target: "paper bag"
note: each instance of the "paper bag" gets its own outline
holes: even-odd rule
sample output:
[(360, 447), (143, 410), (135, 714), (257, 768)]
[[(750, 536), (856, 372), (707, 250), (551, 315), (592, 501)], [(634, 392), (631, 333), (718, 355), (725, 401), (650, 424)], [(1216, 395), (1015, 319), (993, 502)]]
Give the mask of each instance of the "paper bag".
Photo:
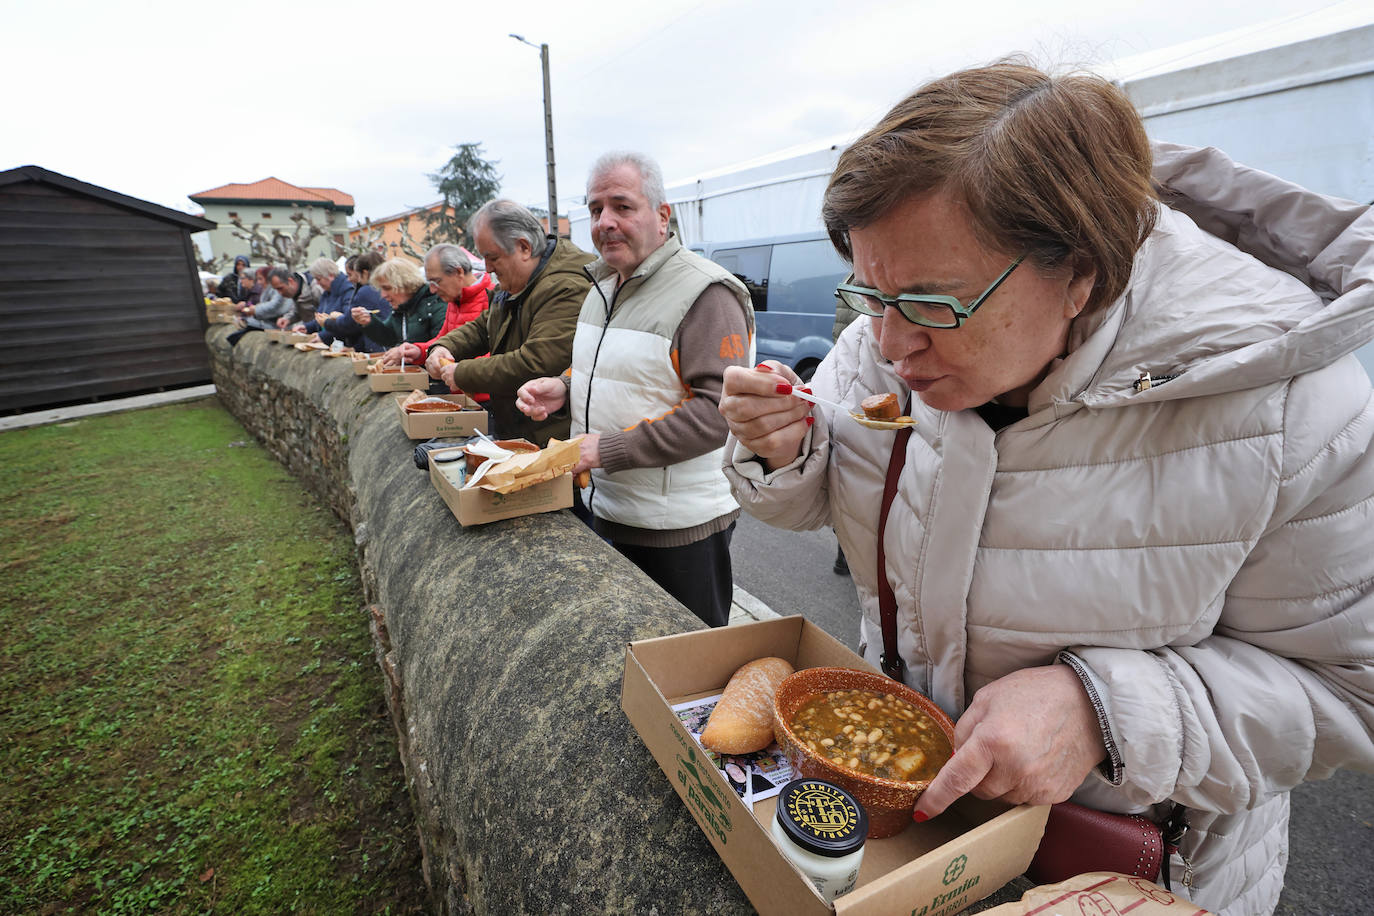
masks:
[(489, 467), (481, 477), (475, 477), (465, 485), (464, 489), (475, 487), (501, 494), (509, 494), (561, 476), (570, 472), (580, 457), (579, 437), (567, 441), (551, 440), (545, 448), (536, 452), (517, 453), (512, 457)]

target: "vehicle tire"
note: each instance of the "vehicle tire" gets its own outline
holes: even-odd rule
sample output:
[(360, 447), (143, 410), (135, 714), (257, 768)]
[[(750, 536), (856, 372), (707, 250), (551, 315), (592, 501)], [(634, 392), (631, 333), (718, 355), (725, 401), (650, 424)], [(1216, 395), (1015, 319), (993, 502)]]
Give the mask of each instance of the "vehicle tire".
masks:
[(813, 360), (805, 360), (797, 366), (794, 370), (802, 381), (809, 383), (814, 375), (819, 363)]

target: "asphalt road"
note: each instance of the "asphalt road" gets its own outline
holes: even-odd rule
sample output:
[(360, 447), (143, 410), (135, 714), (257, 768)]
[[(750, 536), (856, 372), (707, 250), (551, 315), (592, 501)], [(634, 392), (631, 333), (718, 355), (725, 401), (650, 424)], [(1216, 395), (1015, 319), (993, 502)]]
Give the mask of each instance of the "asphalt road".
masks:
[[(1290, 830), (1290, 857), (1286, 882), (1276, 913), (1288, 916), (1345, 916), (1374, 913), (1374, 775), (1340, 770), (1331, 780), (1300, 785), (1294, 792)], [(801, 614), (853, 649), (857, 647), (859, 604), (849, 579), (832, 571), (837, 541), (829, 529), (813, 532), (789, 532), (771, 528), (744, 514), (740, 520), (731, 547), (735, 583), (781, 615)]]

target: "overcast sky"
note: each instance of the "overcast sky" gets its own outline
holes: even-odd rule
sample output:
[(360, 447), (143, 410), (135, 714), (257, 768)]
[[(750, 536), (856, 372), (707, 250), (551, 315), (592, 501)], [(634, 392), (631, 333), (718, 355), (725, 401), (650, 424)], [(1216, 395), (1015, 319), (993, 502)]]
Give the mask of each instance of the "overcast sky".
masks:
[(356, 197), (355, 219), (384, 216), (437, 199), (427, 174), (444, 164), (456, 143), (479, 142), (502, 176), (502, 194), (535, 206), (546, 202), (541, 74), (538, 51), (507, 37), (512, 32), (550, 45), (557, 178), (561, 209), (582, 192), (588, 165), (601, 151), (636, 148), (659, 158), (669, 182), (810, 141), (867, 127), (902, 95), (932, 76), (1020, 51), (1043, 65), (1094, 65), (1279, 18), (1298, 25), (1317, 14), (1374, 8), (1368, 0), (1329, 3), (1288, 0), (1038, 0), (899, 1), (893, 0), (609, 0), (585, 2), (530, 0), (509, 4), (260, 0), (126, 4), (64, 0), (1, 0), (0, 72), (8, 88), (0, 140), (0, 170), (30, 163), (146, 200), (195, 213), (186, 195), (231, 182), (252, 182), (272, 175), (298, 185), (335, 187)]

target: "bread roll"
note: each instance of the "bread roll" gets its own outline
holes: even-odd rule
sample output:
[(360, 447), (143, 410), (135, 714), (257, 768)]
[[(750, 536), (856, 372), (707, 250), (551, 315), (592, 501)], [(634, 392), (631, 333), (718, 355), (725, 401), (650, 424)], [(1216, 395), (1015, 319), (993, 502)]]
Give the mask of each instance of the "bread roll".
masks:
[(783, 680), (794, 672), (793, 666), (783, 658), (767, 657), (746, 663), (732, 675), (701, 736), (701, 742), (707, 749), (726, 754), (743, 754), (765, 749), (773, 740), (773, 708), (776, 689)]
[(870, 396), (861, 401), (861, 408), (865, 416), (870, 419), (881, 420), (894, 420), (901, 414), (896, 394), (890, 392)]

